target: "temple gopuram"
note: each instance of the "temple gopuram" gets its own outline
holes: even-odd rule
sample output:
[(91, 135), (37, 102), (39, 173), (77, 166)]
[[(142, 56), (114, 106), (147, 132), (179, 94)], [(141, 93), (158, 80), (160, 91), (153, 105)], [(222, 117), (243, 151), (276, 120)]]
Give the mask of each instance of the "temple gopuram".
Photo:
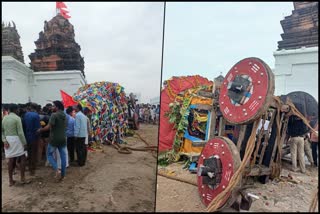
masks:
[(79, 88), (87, 83), (84, 74), (84, 60), (80, 53), (80, 47), (75, 41), (75, 36), (74, 29), (70, 22), (62, 16), (58, 14), (48, 22), (44, 21), (44, 30), (39, 33), (39, 39), (35, 42), (36, 46), (35, 52), (29, 55), (31, 62), (30, 67), (25, 64), (20, 43), (20, 39), (14, 22), (10, 23), (6, 25), (2, 23), (2, 67), (1, 72), (3, 93), (2, 94), (2, 103), (21, 103), (34, 102), (44, 106), (50, 100), (61, 100), (60, 89), (71, 95), (75, 93)]
[(318, 2), (293, 2), (294, 6), (294, 10), (292, 11), (292, 15), (286, 16), (284, 20), (280, 21), (284, 32), (285, 33), (281, 34), (282, 40), (278, 42), (278, 50), (284, 49), (288, 50), (289, 49), (295, 49), (303, 47), (311, 47), (318, 46)]
[(75, 37), (74, 28), (72, 24), (65, 18), (62, 15), (58, 14), (49, 21), (50, 22), (44, 21), (44, 30), (39, 33), (39, 39), (35, 43), (36, 47), (35, 52), (30, 54), (29, 57), (31, 61), (30, 65), (32, 69), (36, 72), (41, 71), (51, 71), (74, 70), (79, 70), (85, 77), (84, 70), (84, 60), (80, 53), (81, 48), (75, 41)]
[(275, 66), (273, 70), (275, 77), (275, 95), (279, 96), (282, 95), (297, 91), (303, 91), (313, 96), (318, 102), (318, 91), (319, 85), (318, 78), (319, 74), (318, 61), (318, 8), (318, 2), (293, 2), (293, 10), (291, 15), (284, 18), (280, 23), (285, 33), (281, 34), (282, 40), (278, 42), (278, 49), (273, 54), (275, 61)]
[(8, 25), (4, 25), (6, 24), (2, 23), (2, 56), (10, 56), (14, 58), (23, 63), (24, 63), (24, 58), (21, 45), (20, 42), (20, 37), (17, 31), (16, 26), (14, 22), (12, 22), (13, 26), (12, 27), (10, 21)]

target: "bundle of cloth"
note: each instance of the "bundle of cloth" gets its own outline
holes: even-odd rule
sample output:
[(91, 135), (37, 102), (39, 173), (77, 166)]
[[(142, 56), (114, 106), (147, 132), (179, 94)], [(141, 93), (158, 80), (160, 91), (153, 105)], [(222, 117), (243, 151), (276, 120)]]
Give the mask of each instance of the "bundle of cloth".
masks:
[(105, 144), (122, 143), (122, 139), (127, 131), (128, 129), (128, 101), (123, 87), (117, 83), (102, 81), (104, 82), (96, 82), (91, 84), (87, 84), (79, 88), (77, 92), (73, 95), (73, 99), (78, 102), (84, 107), (87, 107), (91, 112), (90, 120), (92, 131), (91, 139), (92, 137), (97, 142), (103, 143)]

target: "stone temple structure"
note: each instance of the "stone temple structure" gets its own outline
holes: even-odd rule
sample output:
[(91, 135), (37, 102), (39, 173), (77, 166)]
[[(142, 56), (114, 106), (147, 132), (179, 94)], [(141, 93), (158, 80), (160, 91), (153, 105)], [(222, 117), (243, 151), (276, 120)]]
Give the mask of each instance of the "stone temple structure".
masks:
[(75, 41), (75, 37), (74, 28), (72, 24), (60, 14), (59, 13), (48, 22), (46, 20), (44, 23), (44, 30), (39, 33), (39, 38), (35, 43), (36, 47), (35, 52), (30, 54), (29, 57), (31, 61), (30, 65), (35, 72), (42, 71), (80, 70), (84, 76), (84, 60), (80, 53), (81, 48)]
[(278, 50), (283, 49), (295, 49), (303, 47), (311, 47), (318, 46), (318, 2), (294, 2), (294, 9), (292, 15), (285, 17), (285, 19), (280, 22), (282, 26), (284, 32), (285, 33), (281, 34), (282, 40), (278, 42)]
[(21, 45), (20, 42), (20, 37), (16, 28), (16, 26), (14, 22), (12, 22), (12, 27), (11, 25), (10, 21), (8, 25), (2, 23), (2, 56), (11, 56), (21, 62), (24, 63), (24, 58)]
[(275, 73), (275, 95), (282, 95), (287, 94), (293, 91), (303, 91), (309, 93), (318, 101), (318, 90), (319, 86), (318, 77), (319, 70), (318, 69), (318, 14), (318, 2), (293, 2), (294, 9), (291, 15), (284, 18), (280, 23), (285, 33), (281, 34), (282, 40), (278, 42), (278, 50), (274, 52), (275, 62), (274, 75)]
[(35, 53), (30, 54), (31, 63), (31, 68), (25, 65), (23, 59), (20, 42), (20, 38), (14, 24), (6, 26), (2, 23), (2, 67), (1, 71), (2, 83), (2, 103), (20, 103), (35, 102), (41, 105), (57, 100), (61, 100), (60, 89), (71, 95), (73, 95), (79, 88), (87, 83), (84, 74), (84, 61), (80, 54), (80, 47), (74, 40), (74, 31), (73, 27), (68, 20), (57, 14), (51, 21), (45, 23), (44, 31), (40, 33), (39, 39), (36, 42), (36, 48)]

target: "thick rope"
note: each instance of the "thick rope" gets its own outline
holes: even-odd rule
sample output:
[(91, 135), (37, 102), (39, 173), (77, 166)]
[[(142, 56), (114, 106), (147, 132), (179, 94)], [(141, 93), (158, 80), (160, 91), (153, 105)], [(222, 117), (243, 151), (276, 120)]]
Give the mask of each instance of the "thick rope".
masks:
[(142, 141), (148, 146), (150, 146), (150, 143), (148, 142), (143, 138), (142, 137), (139, 133), (135, 132), (133, 133), (136, 135), (140, 138), (141, 142)]
[(121, 148), (127, 148), (134, 151), (157, 151), (158, 147), (156, 146), (149, 146), (137, 147), (133, 148), (135, 147), (124, 146)]
[(309, 210), (309, 212), (315, 212), (316, 206), (317, 208), (318, 196), (318, 189), (314, 194), (311, 204)]
[(130, 154), (133, 152), (128, 149), (129, 148), (121, 147), (119, 144), (115, 143), (114, 144), (110, 144), (116, 149), (117, 149), (118, 152), (124, 154)]
[[(115, 136), (113, 139), (111, 145), (115, 148), (116, 148), (119, 153), (126, 154), (131, 154), (133, 150), (134, 151), (146, 151), (157, 152), (158, 147), (156, 146), (150, 146), (150, 144), (145, 140), (139, 134), (135, 132), (135, 133), (147, 146), (136, 148), (131, 147), (127, 146), (121, 146), (117, 143), (115, 143)], [(152, 152), (152, 156), (156, 158), (157, 158), (156, 155), (155, 156)]]
[(194, 182), (184, 179), (172, 176), (170, 176), (162, 172), (159, 172), (158, 170), (158, 175), (174, 180), (182, 182), (196, 186), (197, 186), (199, 185), (195, 182)]
[(311, 129), (312, 132), (316, 133), (317, 131), (312, 127), (311, 127), (309, 123), (310, 121), (307, 120), (307, 118), (305, 118), (303, 114), (297, 109), (290, 99), (287, 100), (287, 106), (288, 104), (291, 108), (292, 114), (300, 118), (305, 124), (307, 126)]
[(207, 208), (207, 212), (212, 212), (217, 211), (218, 208), (222, 206), (222, 204), (221, 204), (225, 197), (230, 191), (234, 189), (234, 187), (238, 184), (242, 177), (245, 167), (250, 159), (254, 149), (255, 145), (255, 139), (256, 131), (258, 127), (261, 117), (259, 117), (254, 123), (250, 137), (248, 140), (247, 145), (245, 151), (246, 151), (240, 166), (233, 176), (232, 177), (227, 188), (211, 201)]
[(147, 146), (144, 148), (152, 147), (156, 147), (157, 149), (151, 150), (152, 154), (153, 157), (157, 159), (158, 158), (158, 146), (151, 146), (150, 143), (145, 140), (139, 133), (135, 132), (134, 131), (135, 135), (137, 135), (140, 139), (140, 140), (144, 142)]
[(127, 146), (119, 146), (121, 145), (114, 143), (116, 144), (112, 144), (113, 147), (117, 149), (119, 153), (127, 154), (131, 154), (133, 150), (134, 151), (157, 151), (157, 146), (148, 146), (140, 147), (136, 148)]

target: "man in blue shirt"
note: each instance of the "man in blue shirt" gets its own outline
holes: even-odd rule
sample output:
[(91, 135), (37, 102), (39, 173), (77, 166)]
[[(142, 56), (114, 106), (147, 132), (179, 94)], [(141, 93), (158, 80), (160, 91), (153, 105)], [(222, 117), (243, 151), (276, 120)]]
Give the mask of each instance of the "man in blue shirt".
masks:
[(69, 159), (70, 163), (73, 162), (74, 162), (75, 142), (74, 141), (74, 127), (75, 119), (72, 117), (73, 109), (71, 106), (66, 109), (67, 119), (67, 127), (66, 131), (67, 141), (67, 146), (69, 155)]
[(28, 112), (24, 115), (23, 120), (23, 125), (25, 132), (25, 136), (27, 141), (28, 157), (28, 162), (30, 175), (33, 176), (35, 175), (35, 171), (37, 162), (38, 150), (38, 145), (40, 140), (40, 136), (37, 132), (38, 129), (41, 128), (40, 121), (40, 117), (38, 113), (36, 112), (37, 106), (38, 105), (34, 103), (30, 103), (27, 110)]
[(77, 156), (78, 165), (80, 166), (84, 166), (86, 161), (87, 155), (87, 149), (85, 145), (85, 140), (88, 134), (88, 126), (87, 128), (88, 121), (87, 117), (82, 113), (82, 108), (81, 104), (78, 104), (75, 108), (76, 114), (74, 126), (74, 130), (75, 144)]

